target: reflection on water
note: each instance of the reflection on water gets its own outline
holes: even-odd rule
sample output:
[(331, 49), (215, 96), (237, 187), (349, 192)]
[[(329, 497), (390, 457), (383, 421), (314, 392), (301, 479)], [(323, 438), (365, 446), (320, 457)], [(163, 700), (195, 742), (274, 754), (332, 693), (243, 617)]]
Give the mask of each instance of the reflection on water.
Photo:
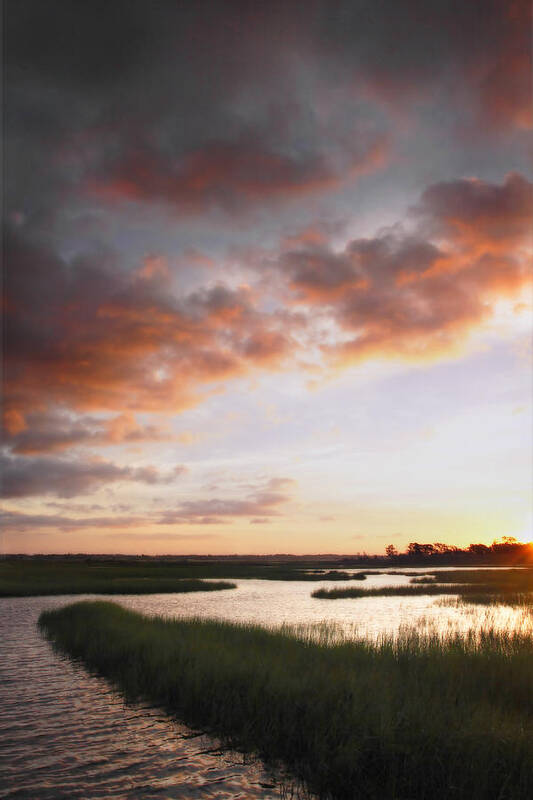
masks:
[[(288, 780), (283, 782), (255, 763), (247, 763), (236, 753), (218, 753), (216, 742), (169, 719), (163, 712), (139, 705), (126, 705), (104, 680), (88, 674), (84, 668), (53, 652), (49, 644), (40, 637), (36, 624), (40, 611), (82, 599), (78, 597), (1, 598), (0, 602), (0, 798), (35, 800), (65, 800), (72, 798), (187, 798), (295, 798), (301, 796)], [(115, 596), (109, 599), (150, 615), (213, 617), (272, 626), (291, 625), (308, 634), (309, 625), (315, 625), (318, 634), (326, 628), (329, 636), (377, 636), (396, 633), (405, 625), (416, 625), (420, 630), (450, 632), (484, 626), (533, 632), (533, 615), (522, 609), (462, 605), (430, 596), (321, 600), (310, 597), (313, 588), (333, 586), (332, 582), (279, 582), (250, 579), (238, 581), (238, 589), (233, 591), (171, 595)], [(406, 584), (408, 576), (375, 575), (368, 578), (364, 586)]]
[[(402, 627), (415, 625), (442, 632), (465, 631), (474, 627), (489, 625), (499, 629), (531, 630), (531, 616), (522, 610), (503, 606), (489, 607), (447, 603), (442, 605), (442, 596), (377, 597), (324, 600), (311, 597), (311, 591), (321, 587), (350, 586), (349, 582), (337, 583), (331, 581), (303, 582), (249, 580), (235, 581), (239, 589), (231, 591), (174, 595), (130, 596), (120, 598), (121, 604), (138, 611), (175, 617), (184, 616), (212, 617), (239, 622), (250, 622), (270, 626), (319, 624), (324, 622), (335, 623), (345, 635), (376, 638), (384, 634), (396, 634)], [(369, 574), (363, 588), (394, 585), (407, 585), (411, 577), (404, 575)], [(424, 575), (424, 570), (415, 570)]]

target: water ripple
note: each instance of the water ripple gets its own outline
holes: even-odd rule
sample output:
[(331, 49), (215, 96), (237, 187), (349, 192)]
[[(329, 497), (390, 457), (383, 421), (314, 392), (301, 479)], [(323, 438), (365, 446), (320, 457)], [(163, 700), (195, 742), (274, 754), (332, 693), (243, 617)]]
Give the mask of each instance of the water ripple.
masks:
[(249, 763), (236, 753), (221, 753), (215, 741), (172, 720), (161, 711), (142, 705), (127, 704), (103, 679), (89, 674), (79, 665), (56, 653), (40, 635), (36, 625), (40, 611), (70, 602), (70, 598), (2, 598), (0, 602), (0, 799), (5, 800), (92, 800), (98, 798), (109, 800), (152, 798), (180, 800), (235, 800), (247, 798), (279, 799), (285, 790), (284, 785), (256, 762)]

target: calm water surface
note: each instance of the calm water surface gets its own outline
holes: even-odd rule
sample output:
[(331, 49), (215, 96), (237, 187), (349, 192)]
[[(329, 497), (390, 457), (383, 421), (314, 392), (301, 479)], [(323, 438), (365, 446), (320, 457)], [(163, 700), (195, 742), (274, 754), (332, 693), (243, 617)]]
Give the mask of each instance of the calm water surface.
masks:
[[(246, 763), (241, 755), (219, 751), (215, 741), (169, 718), (164, 712), (141, 705), (129, 705), (101, 678), (88, 674), (83, 667), (56, 653), (40, 635), (36, 625), (40, 611), (68, 604), (83, 597), (0, 598), (0, 798), (35, 800), (166, 798), (215, 798), (226, 799), (302, 797), (289, 778), (274, 775), (256, 762)], [(212, 617), (277, 626), (285, 624), (309, 626), (325, 622), (334, 623), (343, 634), (373, 637), (395, 633), (405, 624), (431, 630), (462, 630), (483, 624), (531, 630), (531, 617), (514, 609), (442, 605), (433, 597), (387, 597), (329, 601), (310, 598), (311, 591), (320, 586), (333, 586), (333, 582), (279, 582), (250, 579), (238, 581), (238, 590), (175, 595), (115, 596), (109, 599), (148, 614)], [(364, 586), (409, 582), (407, 576), (369, 576)]]

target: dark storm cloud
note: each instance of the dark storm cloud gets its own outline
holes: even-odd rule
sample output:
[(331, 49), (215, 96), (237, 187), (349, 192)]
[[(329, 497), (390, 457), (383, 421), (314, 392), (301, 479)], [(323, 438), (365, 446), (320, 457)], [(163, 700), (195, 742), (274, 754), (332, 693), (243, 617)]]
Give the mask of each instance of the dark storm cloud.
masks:
[(526, 0), (487, 0), (482, 3), (469, 3), (462, 0), (410, 0), (400, 3), (383, 0), (340, 0), (340, 2), (317, 4), (318, 12), (314, 19), (314, 42), (341, 82), (356, 76), (369, 91), (395, 107), (435, 91), (443, 92), (451, 104), (463, 105), (463, 116), (496, 127), (523, 127), (531, 125), (531, 4)]
[(73, 203), (162, 202), (184, 213), (200, 213), (212, 208), (243, 212), (251, 204), (278, 202), (305, 193), (327, 191), (383, 165), (394, 148), (395, 121), (378, 111), (384, 105), (406, 112), (411, 100), (429, 99), (436, 91), (463, 121), (484, 118), (476, 134), (483, 137), (491, 126), (525, 126), (530, 108), (529, 4), (519, 0), (509, 4), (496, 0), (484, 4), (437, 1), (433, 3), (350, 0), (346, 2), (157, 2), (117, 0), (87, 3), (82, 0), (8, 0), (6, 7), (6, 124), (8, 211), (23, 212), (43, 234), (57, 211)]
[(147, 3), (134, 0), (91, 0), (90, 4), (82, 0), (50, 0), (43, 2), (32, 0), (9, 0), (6, 4), (6, 19), (8, 28), (7, 55), (8, 69), (23, 78), (33, 73), (39, 75), (43, 83), (58, 83), (94, 90), (132, 76), (144, 67), (147, 59), (153, 50), (154, 22), (158, 16), (155, 3), (151, 14)]
[[(225, 3), (121, 0), (88, 3), (83, 0), (25, 0), (8, 2), (6, 6), (6, 102), (9, 196), (14, 207), (48, 221), (52, 208), (78, 197), (80, 178), (102, 181), (106, 175), (118, 174), (139, 151), (155, 165), (167, 163), (168, 167), (204, 147), (229, 146), (250, 133), (258, 140), (258, 154), (284, 159), (272, 142), (264, 111), (247, 108), (235, 111), (234, 106), (243, 87), (266, 89), (268, 107), (285, 103), (277, 89), (284, 68), (279, 62), (279, 50), (287, 46), (290, 25), (281, 3), (264, 13), (259, 4), (232, 2)], [(155, 169), (151, 182), (157, 186), (159, 168)], [(298, 157), (291, 168), (297, 170)]]
[[(123, 100), (126, 112), (135, 91), (141, 91), (139, 101), (152, 100), (150, 107), (164, 95), (167, 101), (189, 99), (187, 107), (176, 107), (180, 112), (203, 111), (202, 100), (209, 95), (216, 97), (222, 85), (227, 89), (250, 82), (268, 84), (267, 67), (277, 75), (276, 62), (290, 50), (304, 60), (322, 61), (323, 72), (333, 71), (332, 79), (369, 79), (377, 90), (393, 87), (395, 91), (413, 95), (418, 85), (426, 85), (450, 73), (472, 83), (486, 101), (507, 83), (508, 105), (515, 101), (530, 79), (525, 68), (519, 76), (520, 63), (530, 55), (529, 28), (530, 4), (524, 0), (488, 0), (482, 4), (445, 0), (410, 0), (401, 4), (385, 0), (301, 0), (263, 4), (232, 0), (186, 2), (134, 0), (94, 0), (90, 4), (82, 0), (8, 0), (6, 7), (7, 56), (10, 80), (63, 86), (112, 97), (116, 86), (128, 89), (128, 83), (135, 84)], [(151, 78), (145, 82), (141, 78), (148, 72)]]

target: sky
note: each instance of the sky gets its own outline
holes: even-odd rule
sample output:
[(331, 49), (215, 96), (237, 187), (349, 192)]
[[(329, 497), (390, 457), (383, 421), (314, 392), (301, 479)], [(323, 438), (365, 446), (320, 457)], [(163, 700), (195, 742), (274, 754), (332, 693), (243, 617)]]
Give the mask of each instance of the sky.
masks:
[(382, 553), (389, 543), (401, 550), (411, 541), (438, 541), (460, 546), (509, 536), (531, 540), (533, 468), (532, 353), (531, 11), (529, 1), (379, 0), (196, 0), (5, 0), (3, 449), (2, 548), (9, 553)]

